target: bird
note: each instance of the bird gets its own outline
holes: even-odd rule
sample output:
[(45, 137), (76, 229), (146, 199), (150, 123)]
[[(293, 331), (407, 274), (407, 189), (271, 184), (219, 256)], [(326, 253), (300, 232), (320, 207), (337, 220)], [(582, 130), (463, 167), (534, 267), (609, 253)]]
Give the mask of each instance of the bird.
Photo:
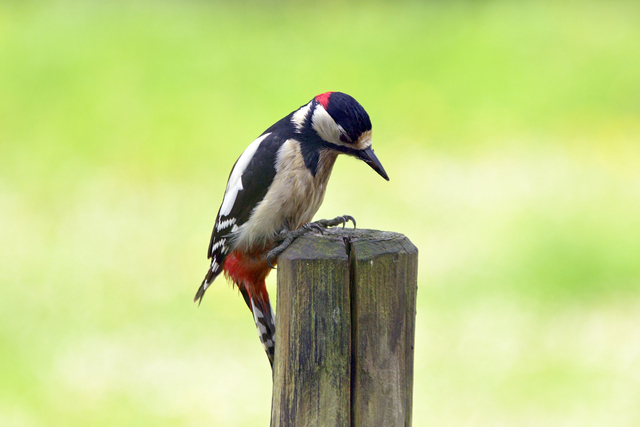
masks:
[(372, 149), (371, 122), (366, 110), (350, 95), (340, 92), (326, 92), (318, 95), (268, 128), (245, 149), (232, 168), (212, 232), (207, 254), (210, 266), (194, 298), (194, 302), (201, 303), (206, 290), (222, 272), (239, 290), (252, 313), (259, 337), (273, 370), (275, 339), (275, 317), (270, 303), (265, 281), (277, 257), (294, 238), (309, 231), (352, 221), (356, 225), (352, 216), (345, 215), (329, 220), (311, 221), (322, 203), (329, 178), (338, 154), (345, 154), (362, 160), (388, 182), (389, 177)]

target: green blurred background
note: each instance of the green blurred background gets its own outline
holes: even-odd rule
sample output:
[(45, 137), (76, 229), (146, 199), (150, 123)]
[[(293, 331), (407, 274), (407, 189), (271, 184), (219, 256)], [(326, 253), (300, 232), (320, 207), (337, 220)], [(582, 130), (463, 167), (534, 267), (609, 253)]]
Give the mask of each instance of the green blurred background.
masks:
[[(392, 179), (387, 183), (356, 159), (340, 158), (318, 218), (347, 213), (357, 217), (359, 227), (403, 232), (420, 248), (419, 287), (415, 357), (414, 426), (640, 426), (640, 3), (607, 1), (291, 2), (117, 1), (0, 1), (0, 426), (256, 426), (269, 424), (271, 382), (269, 366), (242, 298), (221, 279), (209, 290), (200, 309), (191, 300), (208, 266), (205, 251), (231, 166), (243, 149), (269, 125), (321, 92), (339, 89), (362, 102), (373, 120), (375, 150)], [(274, 296), (275, 273), (269, 285)]]

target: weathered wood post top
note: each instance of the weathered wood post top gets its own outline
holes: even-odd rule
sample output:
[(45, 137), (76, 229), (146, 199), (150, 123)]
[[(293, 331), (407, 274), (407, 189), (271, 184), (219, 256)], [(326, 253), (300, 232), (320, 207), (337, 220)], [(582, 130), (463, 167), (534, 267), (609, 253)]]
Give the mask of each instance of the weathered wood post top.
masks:
[(353, 427), (382, 426), (411, 426), (413, 363), (417, 282), (417, 248), (404, 236), (397, 233), (358, 229), (333, 228), (322, 235), (307, 235), (296, 240), (278, 259), (278, 283), (274, 375), (271, 426), (349, 426)]

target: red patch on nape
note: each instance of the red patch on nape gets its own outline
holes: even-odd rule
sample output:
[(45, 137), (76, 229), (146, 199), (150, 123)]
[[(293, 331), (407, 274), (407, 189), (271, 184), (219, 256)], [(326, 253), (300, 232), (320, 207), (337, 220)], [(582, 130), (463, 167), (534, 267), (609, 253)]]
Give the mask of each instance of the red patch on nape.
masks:
[(326, 110), (328, 105), (330, 95), (335, 92), (326, 92), (324, 93), (316, 96), (315, 99), (318, 103), (319, 102)]

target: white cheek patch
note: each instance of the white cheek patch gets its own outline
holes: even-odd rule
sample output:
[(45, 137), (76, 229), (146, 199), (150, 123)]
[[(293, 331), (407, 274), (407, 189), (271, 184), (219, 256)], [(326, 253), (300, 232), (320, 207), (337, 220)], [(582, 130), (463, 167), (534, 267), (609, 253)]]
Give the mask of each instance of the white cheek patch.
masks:
[(340, 135), (344, 130), (333, 119), (324, 108), (322, 105), (318, 104), (314, 110), (312, 118), (312, 127), (318, 134), (324, 140), (335, 144), (344, 145), (340, 140)]
[(243, 189), (241, 177), (249, 163), (253, 157), (260, 144), (270, 133), (267, 133), (254, 140), (245, 150), (239, 158), (230, 176), (220, 210), (220, 216), (227, 216), (231, 211), (237, 197), (238, 192)]

